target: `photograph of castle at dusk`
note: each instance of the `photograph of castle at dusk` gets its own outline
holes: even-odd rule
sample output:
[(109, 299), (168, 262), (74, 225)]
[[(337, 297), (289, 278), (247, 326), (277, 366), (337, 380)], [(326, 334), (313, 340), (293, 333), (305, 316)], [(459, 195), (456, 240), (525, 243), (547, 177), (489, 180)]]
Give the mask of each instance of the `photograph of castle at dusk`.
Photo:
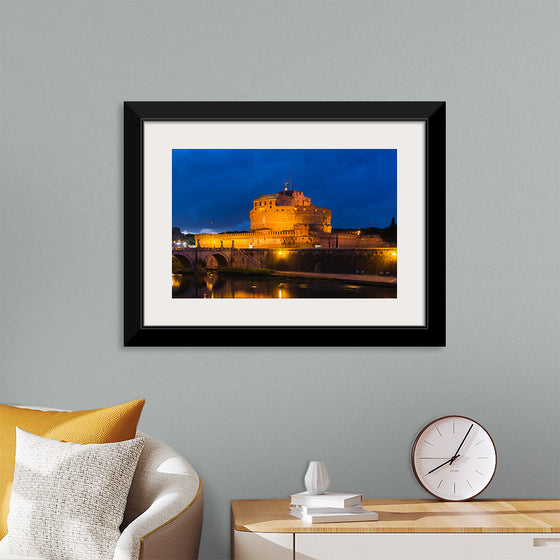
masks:
[(397, 298), (397, 149), (172, 149), (172, 298)]

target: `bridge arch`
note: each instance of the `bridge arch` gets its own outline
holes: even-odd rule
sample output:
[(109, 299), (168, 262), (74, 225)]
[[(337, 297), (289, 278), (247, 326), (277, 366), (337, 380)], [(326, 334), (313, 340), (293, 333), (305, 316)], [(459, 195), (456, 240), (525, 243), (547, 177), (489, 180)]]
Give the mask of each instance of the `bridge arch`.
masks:
[(183, 254), (172, 254), (172, 271), (187, 270), (193, 270), (193, 263), (191, 259), (187, 256)]
[(206, 260), (206, 268), (209, 269), (224, 267), (229, 266), (229, 262), (226, 256), (221, 253), (216, 252), (209, 255)]

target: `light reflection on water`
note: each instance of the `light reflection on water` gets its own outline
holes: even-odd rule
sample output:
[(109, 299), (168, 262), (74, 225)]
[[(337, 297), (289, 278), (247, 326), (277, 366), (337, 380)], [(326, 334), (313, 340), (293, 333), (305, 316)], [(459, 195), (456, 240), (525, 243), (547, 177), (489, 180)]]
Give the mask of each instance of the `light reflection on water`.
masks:
[(273, 299), (308, 298), (397, 298), (397, 292), (396, 287), (391, 287), (368, 285), (357, 285), (339, 281), (304, 278), (296, 278), (249, 276), (237, 277), (221, 275), (214, 272), (205, 276), (188, 274), (182, 275), (173, 275), (172, 298), (219, 298), (258, 299), (262, 298)]

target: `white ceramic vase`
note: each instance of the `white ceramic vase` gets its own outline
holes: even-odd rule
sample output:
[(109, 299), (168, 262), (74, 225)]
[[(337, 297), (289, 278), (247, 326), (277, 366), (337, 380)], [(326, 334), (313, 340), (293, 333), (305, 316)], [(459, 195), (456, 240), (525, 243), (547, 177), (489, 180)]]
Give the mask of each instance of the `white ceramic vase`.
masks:
[(329, 487), (330, 481), (325, 464), (323, 460), (311, 460), (304, 478), (305, 487), (309, 495), (314, 495), (323, 494), (327, 489)]

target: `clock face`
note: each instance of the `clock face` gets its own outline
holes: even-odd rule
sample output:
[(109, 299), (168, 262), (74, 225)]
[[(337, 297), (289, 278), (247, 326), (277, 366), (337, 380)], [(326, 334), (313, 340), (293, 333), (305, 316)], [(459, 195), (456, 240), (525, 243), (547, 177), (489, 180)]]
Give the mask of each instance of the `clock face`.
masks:
[(461, 416), (448, 416), (437, 419), (423, 428), (417, 437), (412, 450), (412, 464), (414, 472), (421, 485), (433, 495), (444, 500), (457, 501), (470, 499), (483, 491), (493, 478), (496, 468), (496, 450), (493, 442), (487, 431), (475, 421)]

